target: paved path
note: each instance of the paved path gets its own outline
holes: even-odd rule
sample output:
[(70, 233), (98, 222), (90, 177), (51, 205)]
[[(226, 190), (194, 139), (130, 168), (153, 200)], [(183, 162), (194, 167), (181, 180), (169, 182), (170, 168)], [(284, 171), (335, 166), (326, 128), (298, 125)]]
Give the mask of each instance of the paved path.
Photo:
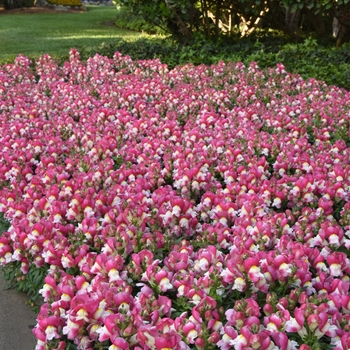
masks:
[(29, 306), (25, 304), (27, 298), (25, 294), (16, 292), (13, 290), (6, 290), (6, 285), (0, 270), (0, 350), (35, 350), (36, 339), (32, 333), (32, 328), (36, 323), (36, 316), (34, 312), (32, 312)]

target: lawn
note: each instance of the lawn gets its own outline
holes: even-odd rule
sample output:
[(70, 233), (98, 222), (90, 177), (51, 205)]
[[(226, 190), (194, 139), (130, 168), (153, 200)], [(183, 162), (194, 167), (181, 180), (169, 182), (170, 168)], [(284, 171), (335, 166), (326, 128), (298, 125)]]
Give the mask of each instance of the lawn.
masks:
[(1, 43), (0, 58), (0, 62), (10, 61), (17, 56), (21, 54), (31, 57), (36, 57), (48, 53), (54, 57), (58, 56), (67, 55), (70, 48), (95, 47), (104, 42), (107, 42), (119, 37), (126, 39), (139, 38), (144, 34), (136, 32), (119, 29), (111, 25), (117, 13), (117, 9), (113, 7), (87, 6), (87, 12), (47, 14), (23, 14), (5, 15), (1, 16), (0, 27), (0, 37)]

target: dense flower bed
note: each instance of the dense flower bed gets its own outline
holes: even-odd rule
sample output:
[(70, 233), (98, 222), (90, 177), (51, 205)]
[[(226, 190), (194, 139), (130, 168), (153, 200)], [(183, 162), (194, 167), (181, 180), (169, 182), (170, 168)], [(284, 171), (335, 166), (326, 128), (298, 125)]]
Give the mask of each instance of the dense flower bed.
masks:
[(38, 315), (34, 333), (38, 339), (37, 349), (206, 349), (350, 349), (349, 247), (350, 205), (350, 150), (349, 146), (350, 94), (343, 90), (286, 73), (282, 64), (263, 73), (253, 62), (249, 68), (240, 63), (178, 67), (171, 71), (157, 60), (135, 62), (116, 53), (112, 59), (96, 55), (85, 64), (80, 61), (78, 52), (72, 49), (69, 60), (61, 68), (46, 54), (34, 65), (23, 56), (0, 68), (0, 209), (12, 225), (0, 238), (0, 261), (2, 266), (19, 260), (24, 277), (30, 266), (48, 266), (48, 275), (40, 292), (45, 301)]
[(82, 6), (82, 4), (81, 0), (47, 0), (48, 3), (51, 4), (55, 5), (70, 6)]

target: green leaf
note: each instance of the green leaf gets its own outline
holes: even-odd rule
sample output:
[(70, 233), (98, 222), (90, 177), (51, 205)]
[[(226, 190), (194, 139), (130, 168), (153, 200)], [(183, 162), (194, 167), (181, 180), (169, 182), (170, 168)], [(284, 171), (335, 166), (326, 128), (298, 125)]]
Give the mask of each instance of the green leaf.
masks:
[(298, 8), (298, 4), (296, 3), (294, 3), (291, 7), (290, 9), (291, 13), (295, 13), (296, 12)]
[(5, 213), (0, 212), (0, 235), (4, 232), (6, 232), (11, 225), (9, 221), (5, 219), (4, 214)]

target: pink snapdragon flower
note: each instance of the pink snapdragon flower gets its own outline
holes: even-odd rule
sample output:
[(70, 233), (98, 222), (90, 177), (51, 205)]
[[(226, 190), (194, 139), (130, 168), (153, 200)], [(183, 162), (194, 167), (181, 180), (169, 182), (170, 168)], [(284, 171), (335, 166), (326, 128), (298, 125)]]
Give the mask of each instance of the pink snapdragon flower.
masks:
[(287, 332), (297, 332), (300, 336), (303, 339), (307, 334), (307, 330), (305, 327), (305, 319), (304, 312), (306, 305), (304, 305), (303, 308), (297, 308), (294, 310), (294, 314), (295, 318), (291, 317), (290, 319), (286, 321), (285, 328)]

